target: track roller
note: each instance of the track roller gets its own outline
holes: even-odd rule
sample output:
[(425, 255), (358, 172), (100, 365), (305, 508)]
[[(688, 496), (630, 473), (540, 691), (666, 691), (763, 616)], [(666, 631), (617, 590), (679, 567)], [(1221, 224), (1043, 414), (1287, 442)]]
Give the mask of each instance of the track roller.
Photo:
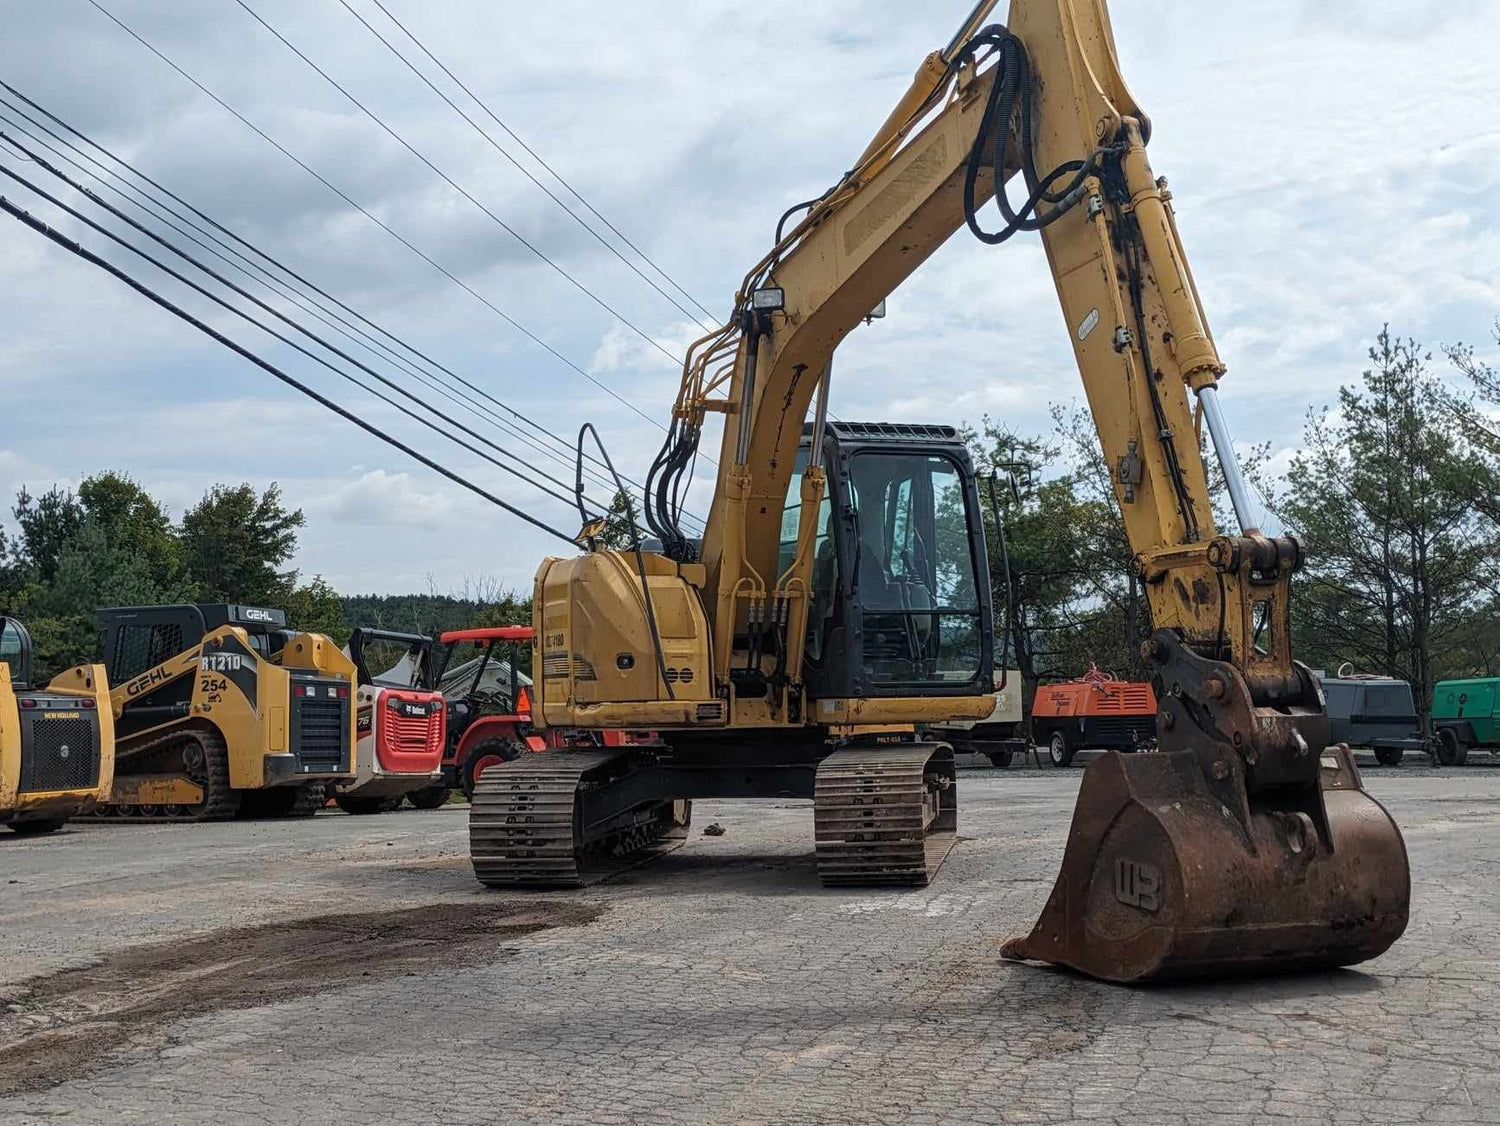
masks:
[[(117, 768), (111, 796), (128, 800), (100, 804), (74, 819), (92, 819), (164, 822), (201, 822), (233, 819), (239, 812), (243, 793), (230, 787), (227, 746), (217, 731), (206, 729), (175, 730), (131, 751), (125, 768)], [(142, 773), (153, 768), (162, 773)]]

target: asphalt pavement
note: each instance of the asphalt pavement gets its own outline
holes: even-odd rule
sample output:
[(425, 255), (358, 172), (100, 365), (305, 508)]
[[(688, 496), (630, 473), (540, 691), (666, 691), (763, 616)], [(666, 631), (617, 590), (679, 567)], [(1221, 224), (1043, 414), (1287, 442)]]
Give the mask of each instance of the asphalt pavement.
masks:
[(1081, 769), (960, 770), (960, 841), (932, 886), (915, 892), (828, 891), (819, 886), (812, 859), (812, 816), (807, 803), (697, 802), (691, 839), (678, 850), (583, 891), (521, 895), (483, 890), (466, 862), (466, 806), (365, 817), (325, 813), (309, 821), (180, 826), (79, 825), (44, 840), (0, 836), (0, 1124), (39, 1123), (902, 1123), (1500, 1123), (1500, 958), (1500, 771), (1483, 762), (1463, 769), (1368, 769), (1365, 780), (1403, 826), (1413, 866), (1414, 906), (1409, 931), (1385, 956), (1353, 970), (1184, 986), (1121, 988), (998, 958), (1001, 940), (1030, 926), (1056, 874)]

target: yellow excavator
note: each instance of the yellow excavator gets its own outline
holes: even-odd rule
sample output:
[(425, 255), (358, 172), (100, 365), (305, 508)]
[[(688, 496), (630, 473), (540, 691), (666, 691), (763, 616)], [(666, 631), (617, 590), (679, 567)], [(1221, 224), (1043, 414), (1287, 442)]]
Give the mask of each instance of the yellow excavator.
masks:
[[(585, 555), (545, 560), (536, 576), (534, 673), (537, 725), (655, 730), (661, 745), (525, 756), (486, 772), (474, 795), (470, 839), (476, 875), (490, 885), (577, 882), (592, 850), (619, 851), (684, 829), (683, 801), (706, 796), (812, 796), (819, 872), (828, 884), (925, 883), (953, 840), (957, 801), (951, 749), (916, 738), (914, 726), (989, 715), (992, 654), (990, 588), (972, 468), (951, 429), (837, 422), (827, 412), (836, 346), (949, 237), (966, 226), (987, 244), (1039, 230), (1156, 628), (1145, 649), (1160, 700), (1160, 754), (1103, 757), (1087, 767), (1058, 880), (1032, 933), (1004, 945), (1005, 957), (1062, 964), (1106, 980), (1131, 981), (1357, 963), (1382, 953), (1405, 929), (1411, 892), (1407, 855), (1397, 825), (1364, 790), (1348, 748), (1328, 745), (1328, 718), (1316, 679), (1290, 655), (1288, 586), (1302, 559), (1298, 543), (1258, 531), (1217, 397), (1221, 363), (1179, 237), (1170, 193), (1147, 159), (1152, 124), (1123, 81), (1104, 0), (1014, 0), (1007, 24), (986, 24), (996, 0), (982, 0), (950, 45), (933, 53), (854, 167), (821, 197), (785, 214), (773, 248), (745, 277), (731, 321), (691, 347), (668, 439), (646, 483), (645, 518), (661, 549), (611, 552), (596, 539), (603, 522), (584, 520)], [(724, 417), (712, 508), (701, 541), (682, 532), (680, 501), (708, 414)], [(1240, 527), (1216, 528), (1199, 441), (1206, 422)], [(982, 208), (994, 199), (1002, 226), (987, 230)], [(1005, 184), (1019, 172), (1026, 199), (1013, 203)]]
[(64, 670), (43, 687), (32, 683), (33, 648), (29, 632), (20, 620), (0, 615), (0, 823), (21, 836), (49, 833), (61, 828), (69, 818), (108, 798), (114, 766), (113, 723), (103, 666), (83, 665)]

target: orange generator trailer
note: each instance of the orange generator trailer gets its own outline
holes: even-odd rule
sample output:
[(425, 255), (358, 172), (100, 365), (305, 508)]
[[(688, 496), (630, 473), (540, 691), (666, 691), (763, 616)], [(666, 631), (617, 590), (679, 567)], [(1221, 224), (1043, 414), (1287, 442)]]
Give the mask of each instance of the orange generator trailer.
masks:
[(1129, 753), (1145, 749), (1154, 741), (1156, 730), (1157, 698), (1151, 684), (1121, 681), (1091, 665), (1089, 672), (1079, 679), (1059, 684), (1039, 686), (1033, 703), (1031, 731), (1034, 742), (1047, 745), (1054, 766), (1069, 766), (1078, 750), (1116, 750)]

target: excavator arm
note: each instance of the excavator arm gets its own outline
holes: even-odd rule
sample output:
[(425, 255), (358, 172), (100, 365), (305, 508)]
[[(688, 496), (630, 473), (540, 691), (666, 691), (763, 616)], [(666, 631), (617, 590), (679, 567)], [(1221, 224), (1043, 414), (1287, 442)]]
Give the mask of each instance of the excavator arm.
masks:
[[(833, 355), (841, 340), (950, 236), (966, 226), (988, 243), (1039, 230), (1156, 630), (1143, 652), (1158, 682), (1160, 755), (1104, 758), (1087, 770), (1060, 879), (1033, 934), (1006, 947), (1007, 956), (1052, 961), (1116, 980), (1358, 962), (1385, 950), (1406, 926), (1410, 876), (1400, 831), (1363, 788), (1348, 748), (1329, 748), (1326, 712), (1316, 679), (1291, 657), (1288, 586), (1301, 558), (1298, 543), (1257, 530), (1218, 398), (1221, 362), (1177, 229), (1170, 193), (1147, 159), (1152, 125), (1123, 80), (1104, 0), (1014, 0), (1007, 25), (980, 26), (994, 3), (980, 3), (953, 44), (923, 61), (912, 86), (850, 173), (818, 200), (744, 280), (732, 322), (694, 344), (675, 411), (676, 425), (648, 484), (648, 518), (674, 558), (702, 560), (715, 678), (722, 680), (764, 623), (785, 623), (791, 682), (799, 681), (814, 561), (815, 520), (828, 483), (815, 451), (825, 423)], [(700, 552), (677, 528), (672, 501), (708, 413), (725, 414), (717, 489)], [(1217, 529), (1199, 439), (1206, 421), (1239, 527)], [(799, 536), (790, 562), (777, 552), (793, 472), (801, 472)], [(1026, 202), (996, 196), (1003, 227), (987, 231), (980, 207), (1019, 172)], [(816, 399), (813, 453), (797, 460), (806, 418)]]

